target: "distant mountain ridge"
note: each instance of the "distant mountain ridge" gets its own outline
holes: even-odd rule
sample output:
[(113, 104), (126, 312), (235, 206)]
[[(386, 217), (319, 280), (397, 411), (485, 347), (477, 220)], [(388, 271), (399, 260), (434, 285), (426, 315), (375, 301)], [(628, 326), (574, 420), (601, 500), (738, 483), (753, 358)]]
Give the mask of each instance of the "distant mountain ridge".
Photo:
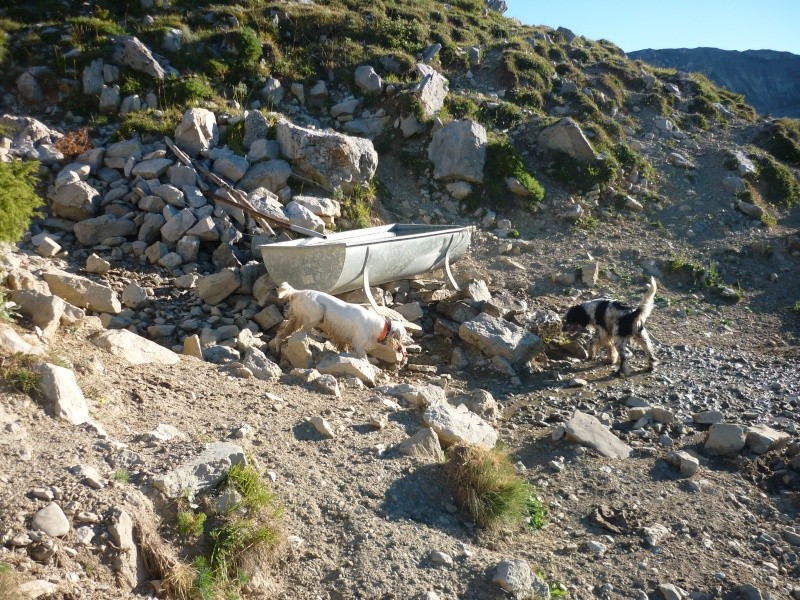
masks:
[(763, 114), (800, 118), (800, 56), (791, 53), (768, 50), (731, 51), (705, 47), (700, 48), (648, 49), (626, 53), (632, 60), (640, 60), (658, 67), (673, 68), (683, 71), (703, 73), (716, 83), (734, 92), (743, 94), (747, 102)]

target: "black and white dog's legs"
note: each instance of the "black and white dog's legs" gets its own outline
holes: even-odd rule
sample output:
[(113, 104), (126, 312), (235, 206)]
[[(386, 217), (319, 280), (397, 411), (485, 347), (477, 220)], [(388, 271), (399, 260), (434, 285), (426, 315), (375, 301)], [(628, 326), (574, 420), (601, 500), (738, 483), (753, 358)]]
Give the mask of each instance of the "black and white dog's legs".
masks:
[(614, 340), (615, 350), (620, 362), (620, 366), (618, 370), (615, 374), (616, 376), (629, 375), (630, 371), (629, 359), (627, 349), (627, 345), (628, 339), (623, 337), (618, 337)]
[(646, 353), (648, 361), (648, 371), (653, 371), (656, 366), (661, 362), (655, 357), (653, 345), (652, 341), (646, 329), (643, 328), (638, 338), (640, 344)]

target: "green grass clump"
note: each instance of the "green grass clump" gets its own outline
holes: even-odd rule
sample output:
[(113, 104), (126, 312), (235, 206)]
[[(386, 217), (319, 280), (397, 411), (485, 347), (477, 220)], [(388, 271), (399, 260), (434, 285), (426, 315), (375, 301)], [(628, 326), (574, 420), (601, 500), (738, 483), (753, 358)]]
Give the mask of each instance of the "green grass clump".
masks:
[(516, 529), (531, 521), (530, 499), (533, 494), (530, 484), (519, 477), (507, 454), (497, 448), (489, 450), (475, 446), (457, 445), (450, 449), (446, 465), (447, 477), (454, 489), (454, 496), (458, 504), (469, 513), (478, 525), (490, 529), (503, 528)]
[(244, 139), (245, 121), (243, 119), (232, 125), (230, 125), (222, 136), (220, 141), (222, 145), (226, 145), (237, 154), (242, 155), (246, 154), (243, 141)]
[(195, 539), (202, 535), (207, 517), (206, 513), (202, 512), (196, 513), (190, 510), (180, 511), (177, 516), (177, 530), (180, 535), (188, 539)]
[(0, 292), (0, 320), (8, 322), (13, 322), (18, 318), (18, 314), (16, 310), (17, 304), (10, 300), (4, 292)]
[(614, 144), (613, 151), (614, 155), (622, 166), (630, 170), (635, 169), (639, 171), (640, 177), (646, 179), (652, 183), (655, 181), (656, 172), (652, 165), (647, 159), (643, 157), (626, 144), (622, 143)]
[(528, 498), (526, 502), (529, 518), (528, 526), (533, 529), (540, 529), (544, 528), (547, 522), (548, 512), (547, 506), (541, 498), (535, 494), (531, 494)]
[(44, 203), (36, 192), (40, 162), (36, 161), (13, 160), (9, 162), (0, 162), (0, 221), (0, 242), (17, 242), (22, 236), (29, 225), (30, 221)]
[(789, 207), (795, 204), (800, 198), (800, 184), (791, 169), (780, 163), (770, 156), (762, 156), (757, 158), (758, 176), (764, 186), (765, 195), (768, 201), (772, 203)]
[(152, 109), (144, 111), (139, 111), (128, 113), (120, 118), (120, 124), (116, 134), (119, 140), (130, 139), (135, 133), (141, 136), (149, 134), (159, 137), (172, 136), (177, 125), (180, 121), (181, 116), (177, 109), (171, 109), (160, 111), (156, 111)]
[(170, 597), (186, 600), (229, 598), (239, 598), (242, 586), (258, 571), (264, 572), (277, 558), (282, 546), (283, 534), (281, 527), (282, 510), (260, 475), (252, 465), (233, 465), (220, 486), (220, 491), (234, 491), (240, 498), (239, 502), (223, 513), (218, 514), (193, 511), (182, 501), (186, 508), (178, 511), (176, 529), (185, 542), (189, 543), (194, 557), (189, 563), (171, 559), (160, 572)]
[(372, 207), (377, 197), (377, 190), (374, 184), (361, 185), (353, 189), (349, 194), (345, 194), (341, 188), (338, 187), (333, 190), (334, 198), (340, 202), (343, 216), (350, 221), (354, 228), (366, 228), (372, 226), (371, 219), (370, 219)]
[(506, 91), (506, 99), (523, 108), (527, 108), (538, 112), (542, 110), (544, 102), (541, 92), (533, 88), (525, 87), (513, 87)]
[(41, 374), (33, 368), (38, 363), (35, 356), (17, 353), (11, 356), (3, 358), (0, 362), (0, 384), (1, 384), (17, 391), (34, 397), (38, 394), (41, 382)]
[(514, 146), (505, 137), (494, 141), (490, 142), (487, 149), (485, 172), (487, 184), (487, 189), (491, 192), (491, 188), (504, 186), (504, 182), (507, 177), (515, 177), (530, 194), (525, 200), (529, 208), (544, 200), (545, 190), (533, 175), (529, 173), (521, 156)]
[(792, 310), (793, 312), (797, 314), (800, 314), (800, 300), (799, 300), (793, 305)]
[(119, 483), (126, 484), (131, 483), (131, 474), (128, 470), (124, 469), (117, 469), (113, 474), (113, 480)]
[(612, 181), (616, 178), (619, 165), (615, 158), (609, 153), (605, 154), (603, 158), (589, 164), (580, 163), (564, 153), (555, 153), (553, 157), (552, 170), (553, 177), (566, 186), (581, 191), (588, 191), (596, 185), (602, 186)]
[(473, 100), (467, 96), (448, 94), (445, 99), (444, 106), (444, 110), (455, 120), (478, 120), (480, 110), (480, 106)]
[(781, 119), (774, 121), (761, 136), (761, 145), (772, 154), (775, 158), (788, 164), (794, 167), (800, 167), (800, 119)]

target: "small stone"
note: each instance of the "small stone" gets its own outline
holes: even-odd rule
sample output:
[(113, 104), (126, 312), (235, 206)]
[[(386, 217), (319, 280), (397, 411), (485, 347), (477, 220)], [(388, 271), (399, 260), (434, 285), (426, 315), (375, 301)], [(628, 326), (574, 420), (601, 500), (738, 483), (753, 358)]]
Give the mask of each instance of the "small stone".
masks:
[(434, 564), (438, 564), (446, 566), (453, 566), (453, 558), (449, 554), (439, 551), (434, 551), (430, 554), (429, 558)]
[(55, 503), (52, 503), (41, 509), (33, 516), (31, 523), (31, 529), (41, 531), (52, 537), (60, 537), (68, 534), (70, 530), (70, 523), (59, 505)]
[(336, 435), (333, 429), (330, 424), (323, 417), (319, 416), (314, 416), (309, 421), (312, 426), (325, 438), (332, 439), (336, 437)]
[(597, 541), (592, 540), (587, 543), (587, 547), (590, 552), (601, 557), (605, 555), (608, 549), (607, 545)]

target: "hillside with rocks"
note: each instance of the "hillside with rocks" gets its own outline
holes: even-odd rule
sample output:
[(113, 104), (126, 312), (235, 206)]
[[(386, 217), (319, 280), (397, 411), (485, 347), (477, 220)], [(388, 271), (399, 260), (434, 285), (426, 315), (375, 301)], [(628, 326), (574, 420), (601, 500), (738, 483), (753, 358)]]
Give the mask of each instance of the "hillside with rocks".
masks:
[(744, 96), (747, 102), (761, 113), (775, 116), (796, 118), (800, 117), (800, 87), (796, 75), (800, 66), (800, 56), (787, 52), (764, 50), (733, 51), (714, 48), (681, 48), (677, 49), (647, 49), (627, 53), (632, 60), (640, 60), (659, 67), (676, 69), (688, 72), (701, 72), (717, 84)]
[[(763, 117), (741, 97), (697, 75), (632, 61), (611, 42), (588, 40), (562, 28), (523, 25), (502, 15), (504, 3), (475, 0), (358, 3), (348, 0), (244, 3), (146, 0), (84, 3), (36, 0), (0, 7), (0, 177), (1, 235), (13, 230), (33, 172), (41, 210), (0, 253), (0, 448), (0, 598), (468, 598), (800, 599), (800, 350), (800, 123)], [(421, 223), (471, 227), (471, 248), (452, 266), (457, 292), (442, 269), (371, 288), (382, 309), (407, 321), (414, 340), (406, 357), (383, 346), (362, 360), (315, 332), (294, 333), (279, 350), (272, 342), (285, 323), (285, 309), (258, 247), (302, 237), (297, 228), (325, 234), (390, 223)], [(598, 296), (638, 303), (651, 276), (657, 279), (656, 307), (647, 324), (662, 364), (651, 374), (635, 348), (632, 375), (615, 378), (615, 367), (587, 357), (592, 334), (565, 335), (561, 323), (568, 307)], [(509, 470), (530, 496), (524, 514), (491, 527), (463, 494), (467, 471), (453, 468), (471, 450), (493, 456), (489, 475)], [(359, 289), (341, 298), (366, 305)]]

